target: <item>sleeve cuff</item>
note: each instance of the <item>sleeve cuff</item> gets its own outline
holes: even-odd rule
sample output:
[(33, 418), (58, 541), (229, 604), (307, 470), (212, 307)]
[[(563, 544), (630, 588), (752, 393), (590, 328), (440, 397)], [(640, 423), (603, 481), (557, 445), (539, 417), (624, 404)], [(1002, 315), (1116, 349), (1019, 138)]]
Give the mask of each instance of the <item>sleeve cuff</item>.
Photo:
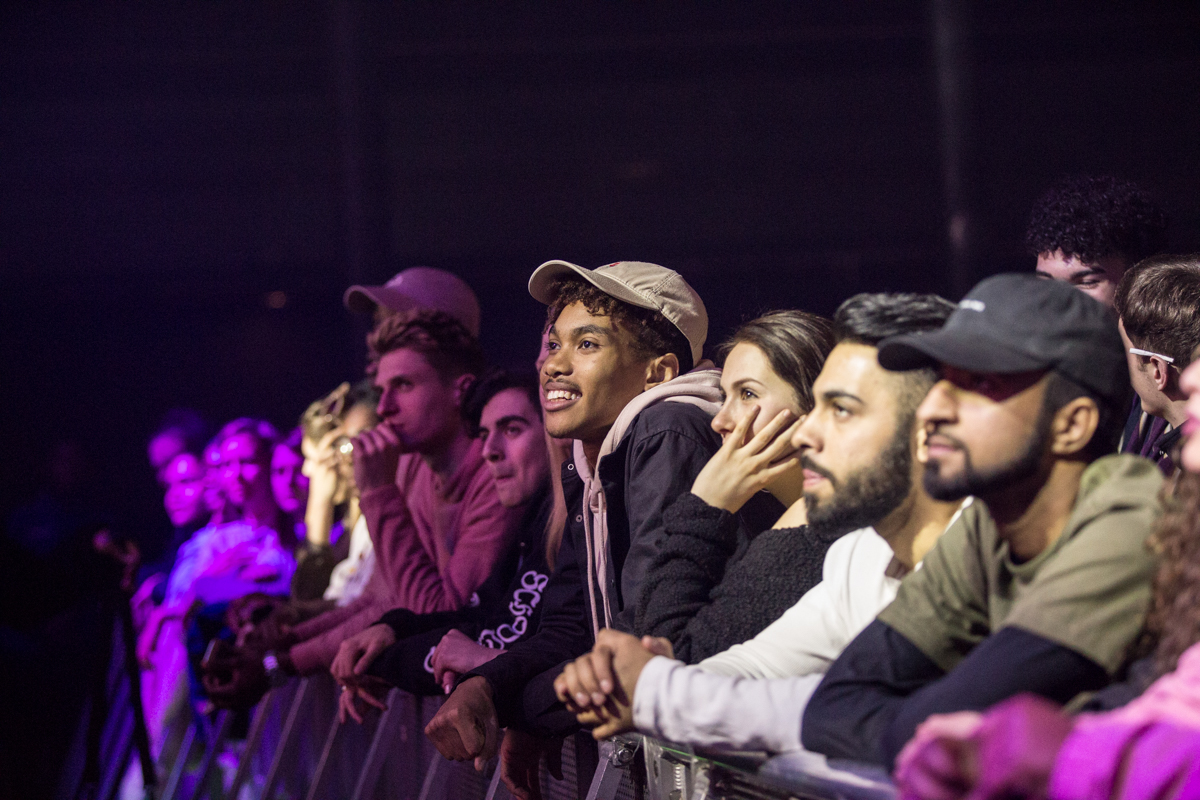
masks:
[(661, 656), (656, 656), (646, 663), (641, 672), (634, 690), (632, 708), (634, 726), (640, 731), (652, 735), (662, 735), (657, 726), (658, 717), (656, 703), (663, 694), (673, 672), (686, 665), (681, 662)]

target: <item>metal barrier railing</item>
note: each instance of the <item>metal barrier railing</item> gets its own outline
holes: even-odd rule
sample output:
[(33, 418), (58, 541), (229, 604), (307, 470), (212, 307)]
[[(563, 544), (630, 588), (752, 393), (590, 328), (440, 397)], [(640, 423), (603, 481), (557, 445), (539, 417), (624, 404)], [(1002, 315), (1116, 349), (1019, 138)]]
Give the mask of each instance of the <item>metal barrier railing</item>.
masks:
[[(481, 776), (469, 765), (451, 763), (439, 756), (423, 735), (424, 726), (441, 705), (442, 698), (419, 698), (394, 689), (387, 696), (387, 710), (371, 713), (363, 725), (336, 722), (337, 687), (328, 675), (298, 679), (269, 691), (254, 709), (244, 741), (230, 741), (234, 715), (226, 711), (190, 723), (175, 762), (159, 766), (168, 770), (161, 800), (235, 798), (239, 800), (295, 800), (401, 798), (408, 800), (498, 800), (509, 797), (495, 760)], [(895, 791), (886, 773), (877, 768), (845, 762), (828, 762), (823, 756), (802, 752), (779, 755), (703, 751), (638, 735), (625, 735), (600, 743), (597, 754), (586, 734), (568, 739), (564, 752), (564, 781), (555, 781), (543, 770), (543, 794), (552, 800), (680, 800), (805, 798), (809, 800), (895, 800)], [(119, 746), (108, 750), (120, 762), (109, 764), (108, 775), (122, 775), (130, 758), (129, 748)], [(224, 779), (217, 763), (222, 754), (236, 756), (237, 764), (231, 779)]]

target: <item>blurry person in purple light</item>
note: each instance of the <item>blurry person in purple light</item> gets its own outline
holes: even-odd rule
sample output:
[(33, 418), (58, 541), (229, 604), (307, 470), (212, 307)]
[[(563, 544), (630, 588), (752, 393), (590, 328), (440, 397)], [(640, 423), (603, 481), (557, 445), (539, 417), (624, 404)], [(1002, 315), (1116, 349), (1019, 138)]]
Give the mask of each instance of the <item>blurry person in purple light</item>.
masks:
[(280, 511), (292, 521), (293, 532), (299, 542), (304, 539), (304, 517), (309, 491), (309, 477), (303, 472), (304, 456), (301, 449), (302, 432), (297, 428), (284, 439), (275, 445), (272, 452), (270, 466), (270, 480), (273, 498)]

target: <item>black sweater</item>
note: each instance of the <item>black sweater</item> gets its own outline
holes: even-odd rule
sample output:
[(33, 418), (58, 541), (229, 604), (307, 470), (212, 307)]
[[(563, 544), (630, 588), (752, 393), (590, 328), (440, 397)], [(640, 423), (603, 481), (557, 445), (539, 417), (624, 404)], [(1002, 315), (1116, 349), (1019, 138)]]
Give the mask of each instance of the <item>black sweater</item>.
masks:
[[(638, 633), (667, 637), (672, 643), (676, 658), (692, 664), (755, 636), (797, 602), (804, 593), (821, 581), (826, 550), (841, 535), (819, 534), (807, 527), (767, 529), (755, 536), (739, 557), (739, 517), (769, 498), (758, 494), (738, 516), (710, 506), (690, 491), (679, 498), (664, 514), (665, 539), (662, 547), (651, 563), (636, 607), (635, 628)], [(783, 508), (775, 502), (776, 518)]]

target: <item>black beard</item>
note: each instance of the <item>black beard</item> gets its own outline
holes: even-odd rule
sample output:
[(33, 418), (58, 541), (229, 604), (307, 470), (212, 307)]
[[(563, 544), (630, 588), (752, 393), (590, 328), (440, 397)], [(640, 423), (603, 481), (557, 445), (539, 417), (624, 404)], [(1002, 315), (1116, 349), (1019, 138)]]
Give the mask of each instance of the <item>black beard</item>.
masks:
[(935, 499), (943, 501), (959, 500), (970, 495), (981, 497), (993, 492), (1004, 489), (1035, 474), (1038, 470), (1050, 436), (1054, 412), (1048, 412), (1043, 406), (1034, 432), (1024, 451), (1008, 463), (983, 471), (978, 470), (973, 464), (970, 452), (962, 442), (944, 434), (938, 434), (957, 445), (963, 454), (964, 464), (962, 473), (945, 478), (939, 474), (935, 465), (927, 463), (923, 476), (923, 485), (927, 493)]
[(839, 481), (826, 471), (816, 467), (802, 458), (803, 467), (817, 472), (829, 479), (835, 491), (828, 501), (819, 504), (815, 495), (805, 494), (809, 526), (820, 535), (837, 536), (878, 523), (899, 505), (910, 493), (912, 486), (912, 455), (910, 439), (912, 424), (899, 426), (895, 437), (875, 463), (856, 472)]

